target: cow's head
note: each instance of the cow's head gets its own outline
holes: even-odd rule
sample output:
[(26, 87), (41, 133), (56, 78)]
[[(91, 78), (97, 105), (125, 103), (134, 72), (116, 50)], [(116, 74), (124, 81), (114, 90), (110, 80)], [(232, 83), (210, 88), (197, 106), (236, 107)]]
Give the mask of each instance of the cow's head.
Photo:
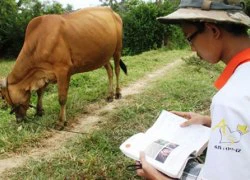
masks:
[(0, 95), (3, 99), (2, 89), (6, 88), (7, 86), (6, 82), (7, 84), (7, 82), (5, 78), (3, 79), (1, 79), (0, 82)]
[(3, 79), (1, 79), (0, 82), (0, 95), (3, 100), (5, 99), (4, 93), (6, 88), (7, 88), (7, 79), (5, 78)]
[(24, 118), (26, 116), (26, 112), (29, 107), (29, 99), (30, 95), (29, 94), (27, 98), (27, 94), (25, 97), (25, 93), (20, 92), (22, 91), (17, 91), (15, 87), (8, 86), (8, 83), (7, 78), (3, 78), (5, 79), (0, 80), (0, 94), (2, 99), (8, 103), (11, 107), (11, 112), (9, 113), (15, 113), (16, 118), (17, 122), (21, 122)]

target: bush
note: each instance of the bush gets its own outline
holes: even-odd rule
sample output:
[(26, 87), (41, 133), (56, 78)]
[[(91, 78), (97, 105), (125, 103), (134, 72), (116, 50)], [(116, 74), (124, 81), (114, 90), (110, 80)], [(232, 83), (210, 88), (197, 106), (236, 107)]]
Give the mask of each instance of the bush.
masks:
[(21, 0), (17, 2), (14, 0), (1, 0), (0, 3), (0, 57), (8, 57), (13, 58), (17, 56), (21, 49), (24, 41), (25, 31), (28, 24), (31, 19), (38, 16), (45, 14), (51, 14), (55, 13), (60, 14), (64, 12), (72, 9), (72, 6), (68, 6), (65, 10), (60, 3), (54, 2), (51, 4), (43, 4), (38, 0), (27, 0), (23, 1)]
[[(113, 9), (120, 14), (123, 20), (124, 27), (123, 48), (123, 55), (134, 55), (146, 51), (163, 47), (164, 46), (168, 49), (179, 49), (185, 47), (186, 45), (182, 32), (178, 27), (171, 25), (165, 25), (158, 22), (156, 18), (170, 13), (174, 11), (179, 3), (179, 0), (164, 1), (161, 3), (145, 2), (141, 0), (123, 0), (122, 2), (113, 4)], [(8, 57), (15, 58), (20, 51), (24, 41), (25, 30), (30, 20), (35, 17), (45, 14), (60, 14), (73, 9), (70, 5), (65, 9), (63, 9), (61, 4), (56, 2), (43, 4), (38, 0), (20, 0), (17, 2), (14, 0), (5, 0), (0, 2), (0, 57)]]
[[(126, 10), (120, 13), (123, 17), (124, 29), (124, 54), (129, 55), (137, 54), (146, 51), (159, 48), (165, 45), (169, 47), (178, 48), (185, 46), (184, 39), (182, 34), (178, 27), (165, 25), (158, 22), (155, 18), (168, 14), (173, 11), (177, 7), (173, 3), (168, 1), (164, 1), (164, 3), (160, 3), (156, 4), (151, 2), (147, 3), (140, 1), (135, 1), (130, 1), (131, 4), (124, 6)], [(181, 39), (176, 43), (176, 39)]]

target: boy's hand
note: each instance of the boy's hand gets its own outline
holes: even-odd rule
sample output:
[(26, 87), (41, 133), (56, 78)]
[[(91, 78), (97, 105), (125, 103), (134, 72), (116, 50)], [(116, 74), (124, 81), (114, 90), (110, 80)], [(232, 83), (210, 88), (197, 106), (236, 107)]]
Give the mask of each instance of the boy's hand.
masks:
[(142, 165), (142, 169), (137, 169), (137, 175), (143, 177), (147, 178), (145, 179), (154, 180), (172, 180), (172, 179), (164, 175), (149, 164), (145, 159), (145, 154), (144, 152), (140, 152), (140, 162)]
[(200, 124), (204, 125), (208, 127), (211, 127), (211, 118), (209, 116), (201, 115), (197, 113), (191, 112), (185, 112), (171, 111), (171, 112), (188, 120), (188, 121), (185, 122), (181, 124), (181, 127), (185, 127), (193, 124)]

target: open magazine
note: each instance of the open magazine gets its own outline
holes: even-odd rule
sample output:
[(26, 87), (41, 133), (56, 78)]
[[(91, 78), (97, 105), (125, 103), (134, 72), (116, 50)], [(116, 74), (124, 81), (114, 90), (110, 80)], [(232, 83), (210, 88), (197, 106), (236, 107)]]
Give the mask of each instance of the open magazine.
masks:
[(151, 127), (144, 133), (138, 133), (132, 136), (122, 143), (120, 147), (121, 151), (127, 156), (135, 160), (139, 160), (139, 155), (140, 151), (144, 151), (146, 156), (146, 160), (153, 166), (160, 171), (169, 176), (175, 178), (180, 178), (182, 175), (188, 161), (189, 160), (198, 156), (202, 153), (207, 146), (208, 141), (210, 133), (210, 128), (200, 125), (193, 125), (186, 127), (180, 127), (180, 124), (187, 120), (183, 118), (167, 111), (163, 110), (152, 127)]

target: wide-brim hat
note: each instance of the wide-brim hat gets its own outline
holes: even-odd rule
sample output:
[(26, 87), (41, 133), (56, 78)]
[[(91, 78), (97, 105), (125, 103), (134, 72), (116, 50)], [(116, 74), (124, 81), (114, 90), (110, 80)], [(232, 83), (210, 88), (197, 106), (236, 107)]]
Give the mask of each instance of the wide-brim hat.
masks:
[(169, 15), (157, 18), (158, 21), (162, 23), (179, 23), (182, 21), (189, 21), (208, 22), (219, 23), (221, 22), (239, 24), (244, 25), (250, 27), (250, 17), (246, 15), (243, 11), (244, 2), (243, 1), (235, 0), (227, 0), (228, 4), (225, 4), (225, 2), (221, 0), (181, 0), (180, 4), (177, 10)]

